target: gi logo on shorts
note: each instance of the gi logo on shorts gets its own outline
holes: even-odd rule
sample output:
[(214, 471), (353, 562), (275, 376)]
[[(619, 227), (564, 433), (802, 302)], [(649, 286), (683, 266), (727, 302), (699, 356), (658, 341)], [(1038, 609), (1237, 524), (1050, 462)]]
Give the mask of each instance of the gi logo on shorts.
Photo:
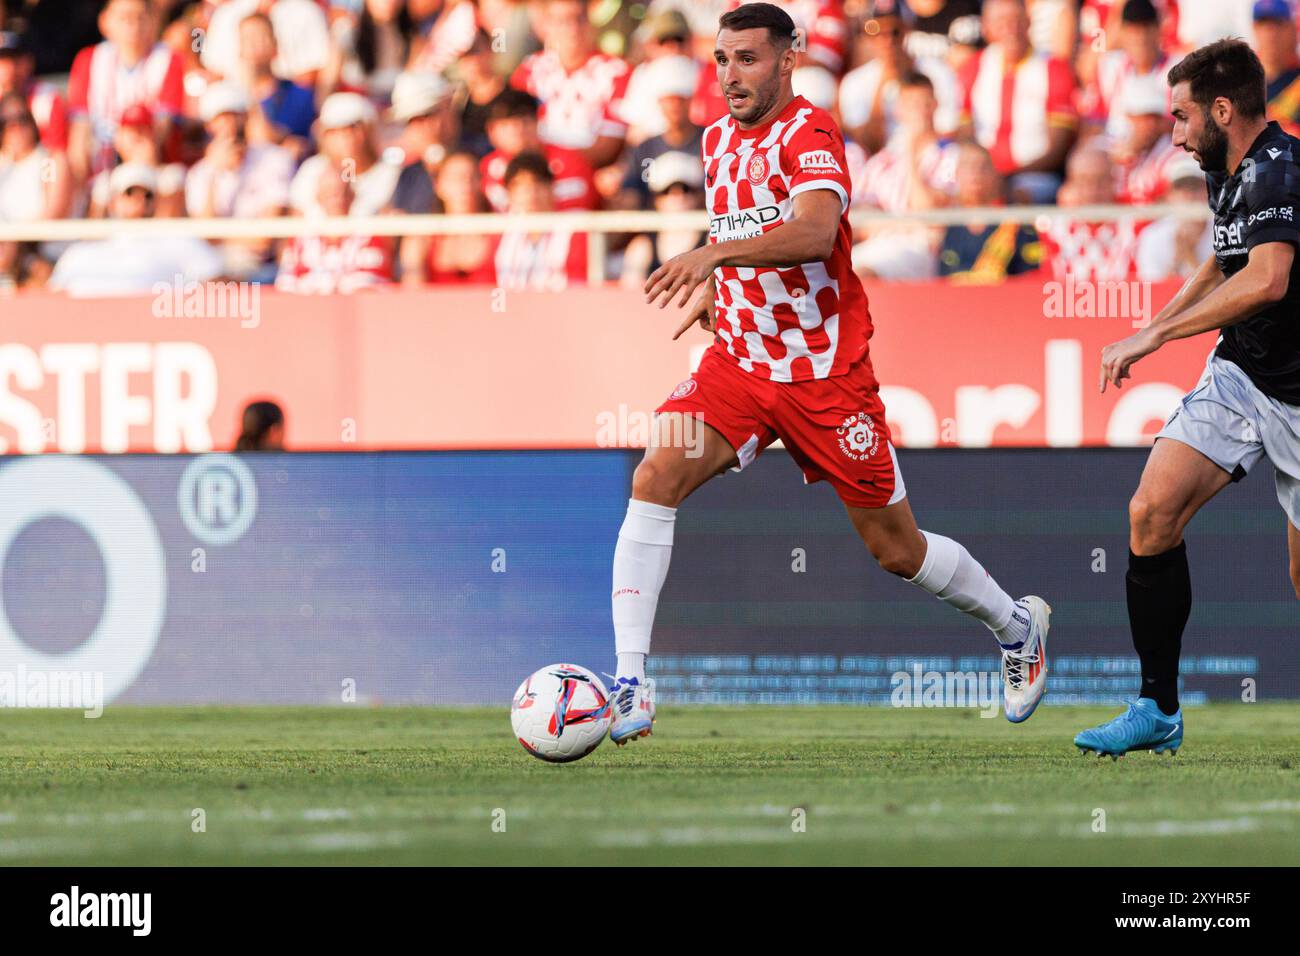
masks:
[(687, 379), (676, 386), (669, 396), (669, 401), (681, 399), (688, 397), (696, 390), (697, 385), (694, 379)]
[(756, 152), (748, 161), (746, 171), (747, 177), (752, 184), (757, 185), (763, 184), (767, 179), (769, 170), (767, 161), (765, 155)]
[(847, 417), (837, 430), (839, 448), (850, 460), (859, 461), (868, 459), (874, 455), (878, 446), (878, 439), (869, 414), (865, 411)]

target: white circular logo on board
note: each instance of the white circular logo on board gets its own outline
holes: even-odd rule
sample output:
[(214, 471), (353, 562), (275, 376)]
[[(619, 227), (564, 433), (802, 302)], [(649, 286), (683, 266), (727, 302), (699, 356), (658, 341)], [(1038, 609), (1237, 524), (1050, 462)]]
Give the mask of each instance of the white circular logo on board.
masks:
[(11, 669), (89, 672), (103, 674), (103, 703), (111, 702), (134, 682), (153, 654), (166, 612), (166, 573), (164, 552), (153, 518), (132, 488), (108, 468), (90, 459), (51, 456), (17, 460), (0, 470), (0, 568), (13, 541), (28, 524), (46, 518), (62, 518), (78, 525), (93, 539), (105, 564), (106, 596), (102, 616), (87, 641), (65, 653), (47, 654), (21, 641), (0, 606), (0, 660)]
[(257, 486), (251, 471), (239, 457), (225, 453), (198, 455), (185, 469), (178, 488), (178, 507), (183, 523), (196, 539), (213, 546), (228, 545), (242, 537), (254, 520), (257, 508)]

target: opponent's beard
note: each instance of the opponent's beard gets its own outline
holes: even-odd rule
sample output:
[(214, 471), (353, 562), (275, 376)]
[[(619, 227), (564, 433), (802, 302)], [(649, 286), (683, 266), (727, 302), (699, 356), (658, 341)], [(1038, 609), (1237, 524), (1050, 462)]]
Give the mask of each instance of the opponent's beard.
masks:
[(1206, 172), (1226, 171), (1228, 147), (1228, 139), (1222, 128), (1207, 113), (1206, 122), (1201, 140), (1196, 146), (1196, 150), (1199, 155), (1201, 169)]

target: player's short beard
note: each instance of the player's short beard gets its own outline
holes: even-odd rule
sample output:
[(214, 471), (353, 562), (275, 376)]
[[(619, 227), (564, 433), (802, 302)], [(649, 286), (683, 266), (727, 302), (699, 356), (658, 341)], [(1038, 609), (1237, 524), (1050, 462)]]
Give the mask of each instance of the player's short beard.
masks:
[(1224, 131), (1207, 111), (1202, 110), (1205, 121), (1204, 130), (1199, 143), (1194, 146), (1199, 156), (1199, 165), (1204, 172), (1227, 172), (1228, 137)]
[(779, 97), (781, 86), (779, 73), (774, 73), (770, 80), (752, 91), (749, 108), (744, 110), (743, 114), (732, 113), (733, 119), (743, 124), (751, 124), (767, 114)]

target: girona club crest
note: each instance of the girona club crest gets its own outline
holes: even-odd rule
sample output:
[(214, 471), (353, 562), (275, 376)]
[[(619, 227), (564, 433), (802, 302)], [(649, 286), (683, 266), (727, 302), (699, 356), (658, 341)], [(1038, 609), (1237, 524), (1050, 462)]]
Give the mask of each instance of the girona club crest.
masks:
[(847, 417), (837, 431), (839, 447), (844, 455), (855, 462), (871, 458), (876, 452), (879, 445), (879, 440), (869, 414), (865, 411)]
[(755, 185), (761, 185), (766, 182), (769, 174), (769, 167), (765, 154), (754, 154), (747, 163), (746, 174), (749, 181)]
[(687, 379), (677, 385), (669, 395), (669, 401), (685, 398), (693, 394), (696, 389), (697, 385), (694, 379)]

